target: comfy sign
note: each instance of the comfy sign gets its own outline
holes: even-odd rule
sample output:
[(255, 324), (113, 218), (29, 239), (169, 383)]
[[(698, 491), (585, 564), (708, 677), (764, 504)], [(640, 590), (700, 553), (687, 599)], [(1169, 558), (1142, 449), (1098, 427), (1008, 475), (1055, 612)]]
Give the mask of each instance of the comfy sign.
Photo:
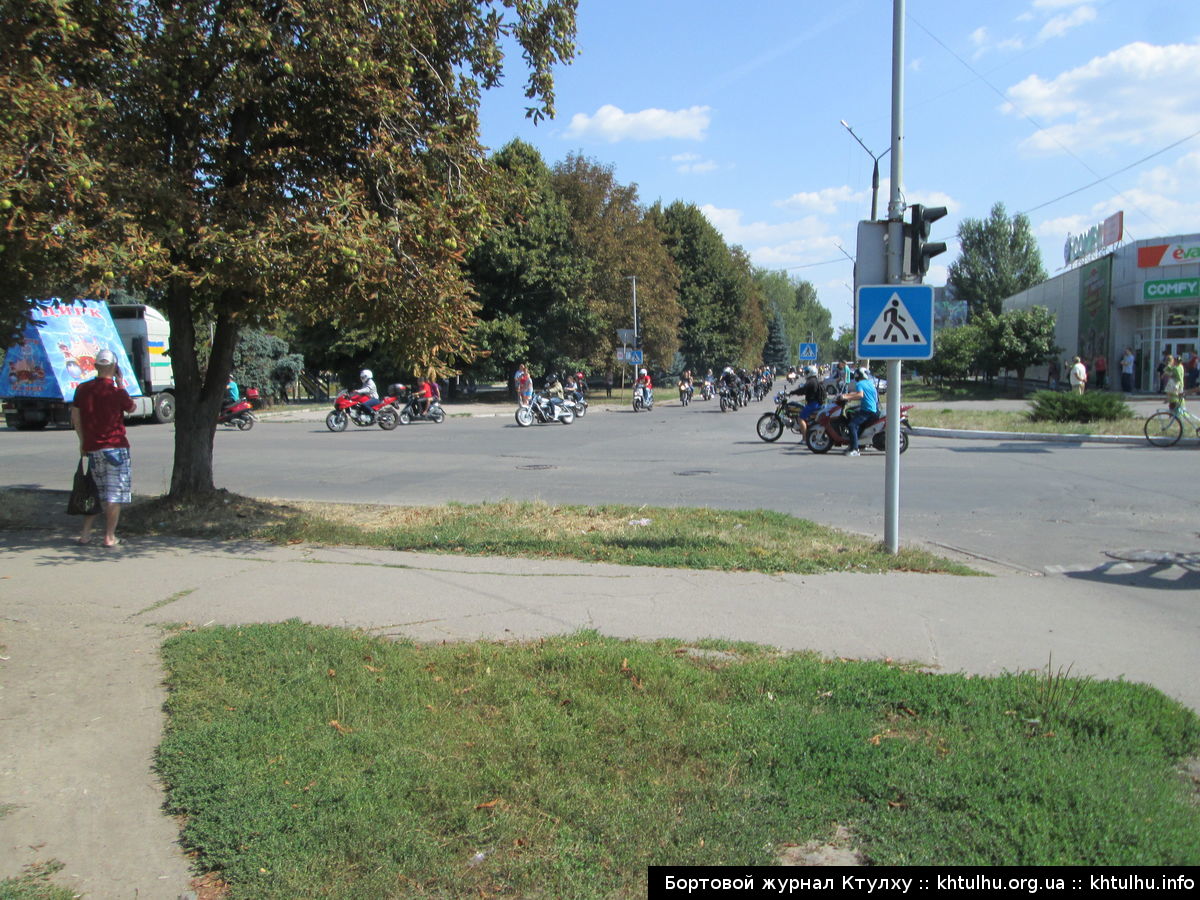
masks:
[(1143, 285), (1143, 300), (1152, 300), (1200, 297), (1200, 279), (1173, 279), (1169, 280), (1146, 281)]
[(1138, 252), (1138, 268), (1146, 268), (1179, 265), (1200, 262), (1200, 243), (1174, 243), (1139, 247)]

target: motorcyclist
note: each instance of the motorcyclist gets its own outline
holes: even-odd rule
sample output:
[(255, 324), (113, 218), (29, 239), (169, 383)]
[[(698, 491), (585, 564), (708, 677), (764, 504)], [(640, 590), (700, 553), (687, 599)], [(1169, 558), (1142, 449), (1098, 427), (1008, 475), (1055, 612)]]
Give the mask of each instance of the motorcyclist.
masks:
[(679, 387), (681, 402), (686, 394), (689, 400), (694, 390), (692, 373), (690, 369), (684, 371), (680, 378)]
[(639, 376), (635, 384), (635, 391), (642, 391), (643, 403), (647, 406), (651, 405), (653, 401), (653, 390), (652, 381), (646, 369), (643, 368), (639, 370)]
[(859, 456), (859, 432), (864, 427), (868, 427), (879, 419), (878, 393), (870, 372), (861, 366), (852, 372), (853, 390), (840, 394), (838, 398), (846, 401), (861, 400), (859, 408), (848, 420), (847, 429), (849, 436), (849, 447), (844, 451), (844, 455)]
[(798, 415), (800, 426), (801, 440), (806, 435), (809, 418), (822, 407), (825, 394), (820, 384), (816, 367), (808, 366), (803, 369), (804, 382), (794, 389), (788, 392), (788, 396), (801, 396), (804, 400), (804, 404)]
[(359, 372), (361, 384), (354, 392), (358, 397), (360, 405), (366, 408), (373, 409), (378, 406), (380, 396), (376, 385), (373, 379), (373, 372), (369, 369), (364, 369)]

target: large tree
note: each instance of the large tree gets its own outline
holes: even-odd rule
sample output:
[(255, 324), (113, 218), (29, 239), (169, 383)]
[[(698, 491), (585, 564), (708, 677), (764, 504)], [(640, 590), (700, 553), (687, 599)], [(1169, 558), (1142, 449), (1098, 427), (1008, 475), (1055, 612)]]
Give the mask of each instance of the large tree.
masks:
[(578, 287), (578, 300), (593, 312), (592, 324), (596, 329), (586, 362), (592, 370), (612, 367), (617, 329), (632, 327), (632, 277), (636, 277), (638, 301), (638, 329), (643, 342), (646, 363), (656, 368), (672, 368), (679, 338), (679, 275), (675, 262), (665, 247), (657, 218), (649, 216), (639, 202), (637, 185), (622, 185), (616, 178), (611, 167), (575, 154), (554, 167), (554, 184), (567, 209), (572, 240), (576, 253), (590, 261), (585, 278)]
[[(48, 47), (52, 58), (67, 57), (59, 81), (88, 94), (111, 98), (111, 104), (75, 122), (89, 137), (92, 157), (104, 159), (103, 192), (130, 224), (118, 246), (116, 269), (133, 284), (161, 291), (172, 330), (171, 351), (178, 398), (171, 494), (177, 496), (212, 490), (212, 450), (216, 416), (240, 329), (289, 313), (299, 320), (351, 325), (369, 316), (381, 342), (401, 349), (417, 365), (433, 368), (463, 352), (474, 313), (460, 264), (487, 224), (484, 153), (479, 144), (477, 110), (482, 90), (500, 83), (505, 44), (515, 41), (531, 71), (526, 88), (534, 118), (553, 113), (552, 66), (573, 56), (575, 0), (110, 0), (0, 0), (7, 22), (26, 3), (50, 5), (77, 29), (80, 40)], [(213, 337), (206, 367), (196, 351), (208, 328)]]
[(1046, 280), (1047, 276), (1041, 260), (1041, 255), (1028, 218), (1020, 213), (1009, 218), (1003, 203), (995, 203), (987, 220), (964, 219), (959, 227), (960, 256), (949, 266), (947, 281), (959, 299), (966, 300), (972, 316), (986, 309), (997, 315), (1001, 312), (1004, 299)]
[(790, 276), (786, 271), (758, 269), (755, 273), (755, 279), (766, 299), (768, 316), (777, 314), (781, 317), (787, 349), (787, 362), (795, 363), (801, 342), (816, 342), (823, 356), (828, 358), (834, 344), (831, 312), (818, 301), (815, 287), (810, 282)]

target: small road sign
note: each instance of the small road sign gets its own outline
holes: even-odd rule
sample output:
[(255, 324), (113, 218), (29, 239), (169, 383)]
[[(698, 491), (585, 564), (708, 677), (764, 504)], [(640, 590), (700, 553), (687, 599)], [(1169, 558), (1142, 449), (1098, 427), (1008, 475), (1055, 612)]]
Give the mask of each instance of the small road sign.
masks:
[(634, 365), (641, 365), (643, 362), (643, 351), (639, 350), (629, 350), (627, 353), (627, 362)]
[(933, 287), (925, 285), (879, 285), (859, 287), (856, 293), (857, 351), (858, 357), (882, 360), (929, 360), (933, 354)]
[(635, 341), (635, 330), (631, 328), (629, 329), (617, 329), (616, 332), (618, 341), (623, 344), (633, 344)]
[(818, 344), (814, 343), (800, 343), (798, 357), (799, 361), (816, 361), (818, 358)]

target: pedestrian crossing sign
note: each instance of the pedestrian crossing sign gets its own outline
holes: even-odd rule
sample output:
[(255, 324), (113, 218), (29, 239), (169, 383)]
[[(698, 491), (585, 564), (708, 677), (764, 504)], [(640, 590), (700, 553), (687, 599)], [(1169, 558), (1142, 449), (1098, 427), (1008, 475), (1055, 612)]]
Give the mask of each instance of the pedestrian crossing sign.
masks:
[(800, 343), (798, 350), (798, 360), (812, 363), (818, 359), (818, 345), (815, 343)]
[(883, 360), (893, 359), (914, 360), (931, 359), (933, 352), (934, 288), (926, 285), (880, 285), (859, 287), (856, 293), (856, 348), (858, 357)]

